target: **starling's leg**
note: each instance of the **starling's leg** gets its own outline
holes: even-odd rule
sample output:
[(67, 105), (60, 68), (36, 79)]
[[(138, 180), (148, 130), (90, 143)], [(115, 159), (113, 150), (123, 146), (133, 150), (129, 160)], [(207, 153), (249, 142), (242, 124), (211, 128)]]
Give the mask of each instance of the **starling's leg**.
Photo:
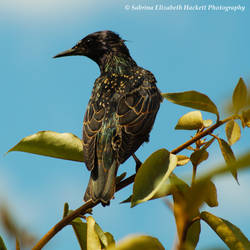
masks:
[(141, 161), (137, 158), (135, 154), (132, 154), (133, 157), (136, 163), (136, 173), (141, 165), (142, 165)]

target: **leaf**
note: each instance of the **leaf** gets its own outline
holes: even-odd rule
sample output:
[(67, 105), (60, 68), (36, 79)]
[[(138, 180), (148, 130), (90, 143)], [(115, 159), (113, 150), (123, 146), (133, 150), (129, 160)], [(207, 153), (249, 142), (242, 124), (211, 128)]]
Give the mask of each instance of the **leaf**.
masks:
[(183, 166), (187, 164), (190, 160), (189, 157), (188, 157), (184, 155), (177, 155), (177, 166)]
[(227, 221), (212, 214), (204, 211), (200, 214), (201, 219), (205, 221), (216, 233), (224, 242), (229, 248), (229, 249), (236, 250), (241, 250), (250, 249), (250, 245), (249, 241), (246, 237), (241, 231), (240, 229), (228, 221)]
[(200, 220), (197, 220), (189, 227), (186, 238), (185, 243), (186, 248), (183, 249), (187, 250), (196, 249), (196, 247), (199, 241), (199, 238), (201, 230)]
[(250, 127), (250, 109), (247, 110), (242, 112), (242, 125), (244, 129), (245, 126)]
[(214, 142), (215, 138), (214, 136), (213, 138), (208, 141), (203, 145), (202, 150), (204, 150), (208, 149), (213, 142)]
[(87, 218), (87, 250), (101, 250), (101, 244), (97, 232), (96, 234), (95, 225), (96, 224), (94, 218), (90, 216), (88, 217)]
[(209, 119), (207, 120), (203, 120), (203, 126), (206, 128), (210, 127), (213, 123), (213, 121)]
[(109, 246), (113, 244), (115, 244), (115, 242), (114, 238), (112, 234), (108, 232), (105, 232), (105, 235), (107, 239), (108, 245)]
[(123, 180), (125, 178), (127, 173), (125, 172), (124, 171), (121, 175), (116, 177), (116, 184), (117, 184)]
[(236, 113), (238, 113), (240, 109), (242, 109), (247, 103), (247, 89), (246, 84), (245, 84), (243, 79), (241, 78), (240, 78), (238, 83), (234, 90), (232, 98), (233, 105)]
[(63, 214), (63, 218), (67, 216), (69, 212), (69, 205), (66, 201), (66, 203), (64, 203), (64, 209)]
[(139, 236), (133, 236), (127, 237), (119, 242), (118, 243), (116, 246), (112, 245), (106, 249), (109, 250), (152, 250), (164, 250), (164, 248), (157, 238), (152, 237), (150, 236), (143, 235)]
[(71, 223), (72, 226), (75, 234), (76, 236), (81, 249), (83, 250), (87, 249), (87, 224), (83, 222), (80, 218), (75, 218)]
[(195, 130), (199, 129), (203, 126), (203, 122), (202, 115), (200, 111), (193, 111), (188, 113), (187, 113), (180, 118), (176, 126), (175, 125), (175, 129), (191, 130)]
[(219, 114), (216, 105), (212, 102), (208, 96), (199, 92), (195, 91), (185, 91), (187, 92), (172, 93), (168, 93), (162, 94), (163, 97), (170, 101), (179, 105), (180, 105), (204, 111), (216, 114), (217, 118), (218, 121), (219, 119)]
[(190, 159), (193, 165), (196, 166), (197, 166), (202, 162), (208, 159), (209, 155), (208, 153), (205, 149), (201, 149), (199, 150), (198, 150), (192, 153), (190, 157)]
[(176, 166), (177, 162), (177, 157), (165, 149), (160, 149), (149, 156), (149, 158), (142, 164), (137, 173), (135, 179), (133, 187), (133, 194), (131, 204), (131, 208), (138, 204), (146, 201), (152, 198), (157, 192), (161, 186), (167, 179)]
[(6, 153), (14, 151), (18, 151), (30, 153), (62, 159), (75, 161), (82, 162), (84, 161), (83, 154), (83, 148), (82, 141), (76, 136), (70, 133), (60, 133), (49, 131), (41, 131), (37, 133), (24, 138), (17, 144)]
[(205, 198), (205, 202), (206, 202), (208, 206), (213, 207), (214, 207), (218, 206), (217, 193), (216, 187), (214, 183), (210, 180), (208, 183), (207, 190), (207, 194)]
[[(236, 159), (232, 150), (229, 144), (224, 140), (220, 138), (218, 138), (218, 142), (223, 156), (225, 161), (227, 164), (229, 166), (236, 161)], [(236, 169), (230, 169), (231, 172), (233, 176), (237, 182), (238, 184), (237, 171)]]
[(7, 250), (7, 249), (3, 240), (1, 236), (0, 237), (0, 249), (3, 250)]
[(103, 247), (107, 248), (109, 244), (114, 243), (114, 239), (112, 235), (109, 233), (107, 233), (103, 232), (103, 231), (100, 226), (96, 223), (95, 226), (95, 230), (103, 246)]
[(241, 135), (241, 131), (240, 126), (233, 120), (231, 120), (226, 124), (225, 129), (227, 138), (230, 145), (234, 144), (236, 142), (240, 139)]

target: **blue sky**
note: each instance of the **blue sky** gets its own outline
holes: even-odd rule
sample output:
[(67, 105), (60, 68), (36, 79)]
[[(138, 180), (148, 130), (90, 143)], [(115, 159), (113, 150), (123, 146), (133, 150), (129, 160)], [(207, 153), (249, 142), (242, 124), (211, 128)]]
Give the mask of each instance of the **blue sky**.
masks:
[[(88, 34), (100, 30), (110, 29), (120, 34), (124, 39), (128, 40), (127, 45), (133, 57), (139, 65), (151, 71), (158, 81), (158, 86), (162, 92), (175, 92), (189, 90), (196, 90), (207, 94), (218, 105), (221, 112), (223, 102), (229, 98), (240, 76), (249, 84), (250, 78), (249, 60), (250, 56), (250, 38), (248, 25), (250, 21), (250, 4), (243, 0), (232, 1), (228, 0), (215, 1), (199, 0), (195, 1), (177, 0), (162, 1), (144, 0), (111, 1), (102, 4), (97, 1), (36, 0), (2, 0), (0, 4), (1, 54), (0, 62), (1, 72), (1, 90), (0, 94), (1, 110), (0, 154), (2, 155), (22, 138), (42, 130), (50, 130), (60, 132), (71, 132), (81, 137), (83, 115), (95, 80), (99, 74), (99, 69), (95, 63), (86, 58), (78, 57), (51, 59), (54, 55), (73, 46), (76, 42)], [(76, 208), (82, 204), (82, 199), (89, 177), (89, 173), (83, 164), (22, 153), (12, 153), (4, 157), (0, 157), (0, 202), (7, 204), (21, 225), (36, 235), (38, 239), (44, 234), (61, 218), (64, 202), (69, 202), (71, 209)], [(116, 199), (112, 201), (110, 208), (95, 207), (93, 216), (104, 230), (113, 233), (116, 241), (132, 233), (145, 233), (158, 237), (167, 249), (171, 249), (176, 236), (174, 219), (171, 213), (161, 200), (149, 202), (131, 209), (128, 204), (122, 205), (118, 203), (128, 197), (131, 192), (131, 186), (116, 194)], [(250, 198), (248, 193), (250, 172), (239, 173), (239, 187), (230, 175), (216, 180), (220, 207), (207, 210), (217, 215), (229, 220), (240, 228), (250, 238), (249, 219)], [(190, 138), (193, 133), (182, 131), (175, 131), (174, 127), (180, 116), (191, 110), (163, 101), (151, 135), (150, 143), (143, 145), (138, 151), (137, 156), (143, 161), (154, 151), (163, 147), (171, 150)], [(198, 4), (245, 5), (245, 12), (206, 12), (126, 11), (123, 7), (127, 4), (131, 5), (180, 4)], [(79, 249), (71, 227), (66, 227), (44, 249)], [(224, 245), (206, 225), (202, 223), (202, 231), (198, 249), (203, 249), (207, 247)], [(200, 167), (200, 171), (205, 171), (223, 161), (217, 144), (210, 151), (210, 160)], [(242, 140), (232, 147), (237, 154), (249, 148), (250, 133), (245, 128)], [(134, 170), (134, 162), (129, 160), (119, 168), (121, 172), (126, 171), (131, 174)], [(188, 166), (177, 170), (179, 177), (192, 172)], [(11, 250), (13, 243), (2, 231), (0, 226), (0, 234), (4, 236), (7, 245)], [(203, 118), (216, 118), (212, 115), (203, 113)], [(219, 129), (217, 133), (224, 137), (224, 129)]]

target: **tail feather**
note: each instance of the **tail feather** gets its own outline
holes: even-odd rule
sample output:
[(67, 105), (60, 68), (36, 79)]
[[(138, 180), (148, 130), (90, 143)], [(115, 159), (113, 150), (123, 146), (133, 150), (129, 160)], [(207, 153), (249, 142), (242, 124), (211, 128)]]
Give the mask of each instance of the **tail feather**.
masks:
[(114, 160), (110, 168), (106, 169), (102, 166), (96, 165), (92, 171), (91, 170), (91, 174), (87, 189), (84, 196), (84, 200), (87, 201), (91, 199), (95, 202), (100, 200), (101, 201), (103, 205), (108, 205), (110, 200), (113, 198), (115, 192), (116, 184), (116, 175), (118, 167), (118, 163)]

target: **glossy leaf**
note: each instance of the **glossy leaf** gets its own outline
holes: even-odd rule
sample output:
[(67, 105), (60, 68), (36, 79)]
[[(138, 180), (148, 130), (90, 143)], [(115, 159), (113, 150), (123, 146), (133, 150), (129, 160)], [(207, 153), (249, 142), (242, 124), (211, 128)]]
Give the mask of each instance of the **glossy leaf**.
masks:
[(240, 78), (238, 83), (234, 90), (232, 98), (234, 108), (236, 113), (241, 109), (247, 104), (247, 89), (246, 84), (245, 84), (243, 79), (241, 78)]
[(90, 216), (88, 217), (87, 218), (87, 250), (93, 250), (93, 249), (97, 250), (101, 250), (101, 243), (95, 229), (95, 224), (96, 224), (94, 219), (92, 219), (94, 218)]
[(168, 93), (162, 94), (163, 97), (170, 101), (179, 105), (180, 105), (204, 111), (216, 114), (218, 121), (219, 119), (219, 114), (216, 105), (212, 102), (208, 96), (199, 92), (195, 91), (185, 91), (187, 92), (172, 93)]
[(177, 165), (177, 157), (165, 149), (160, 149), (149, 156), (149, 157), (142, 165), (139, 169), (136, 175), (133, 188), (133, 193), (132, 197), (131, 206), (132, 207), (138, 204), (146, 201), (152, 198), (157, 192), (163, 183), (167, 180), (169, 176)]
[(30, 153), (62, 159), (82, 162), (84, 161), (83, 154), (83, 148), (82, 141), (76, 136), (70, 133), (60, 133), (49, 131), (41, 131), (37, 133), (26, 137), (21, 140), (21, 141), (8, 151), (8, 153), (14, 151), (18, 151)]
[(217, 194), (217, 190), (215, 184), (210, 180), (208, 183), (207, 190), (207, 194), (205, 198), (205, 202), (206, 202), (208, 206), (213, 207), (219, 206), (218, 205)]
[(240, 229), (228, 221), (227, 221), (212, 214), (207, 212), (202, 212), (200, 216), (202, 220), (204, 220), (216, 233), (230, 249), (235, 250), (241, 250), (250, 249), (250, 245), (249, 241), (246, 237), (241, 231)]
[(140, 236), (131, 236), (124, 239), (117, 243), (119, 244), (115, 245), (111, 245), (111, 246), (106, 249), (108, 250), (151, 250), (163, 250), (165, 249), (162, 245), (157, 238), (152, 237), (150, 236), (142, 235)]
[(236, 142), (240, 139), (241, 135), (241, 131), (240, 126), (233, 120), (231, 120), (226, 124), (225, 129), (227, 138), (230, 145), (234, 144)]
[[(219, 145), (223, 156), (225, 161), (229, 167), (230, 165), (236, 161), (236, 159), (232, 150), (230, 146), (225, 140), (218, 138)], [(236, 181), (238, 182), (237, 174), (237, 170), (235, 169), (230, 169), (231, 172)]]
[(3, 240), (1, 236), (0, 237), (0, 249), (3, 250), (7, 250), (7, 249)]
[(195, 130), (199, 129), (203, 126), (203, 122), (202, 115), (200, 111), (194, 111), (187, 113), (180, 118), (175, 128), (176, 129), (181, 130), (179, 129), (186, 130)]
[(202, 162), (206, 160), (207, 160), (209, 155), (207, 151), (203, 149), (199, 149), (201, 150), (198, 150), (192, 153), (190, 157), (190, 159), (193, 165), (196, 166), (197, 166)]
[(184, 155), (177, 155), (177, 166), (183, 166), (187, 164), (190, 160), (189, 157), (188, 157)]

